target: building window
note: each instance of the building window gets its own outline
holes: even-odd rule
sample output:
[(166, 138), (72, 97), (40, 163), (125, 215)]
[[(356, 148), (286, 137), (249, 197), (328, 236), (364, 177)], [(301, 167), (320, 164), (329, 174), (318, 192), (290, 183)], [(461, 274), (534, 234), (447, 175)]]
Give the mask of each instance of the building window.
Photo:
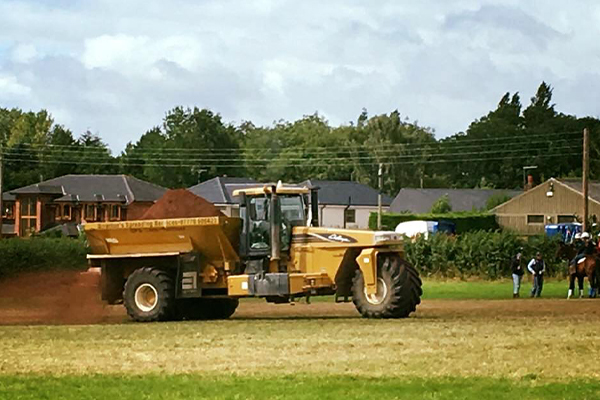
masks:
[(356, 210), (352, 209), (346, 209), (345, 212), (345, 222), (348, 223), (356, 223)]
[(113, 220), (119, 220), (121, 217), (121, 207), (118, 205), (111, 205), (110, 208), (110, 219)]
[(95, 206), (90, 204), (85, 206), (85, 220), (88, 221), (92, 221), (96, 220), (96, 208)]
[(527, 218), (527, 224), (544, 224), (544, 215), (528, 215)]
[(21, 218), (20, 229), (20, 236), (24, 237), (28, 236), (32, 233), (35, 232), (36, 224), (36, 218), (32, 218), (26, 217), (28, 218)]
[(577, 222), (577, 220), (575, 216), (573, 215), (558, 215), (557, 219), (557, 223), (570, 223)]
[(8, 203), (10, 204), (3, 204), (2, 217), (8, 219), (13, 219), (14, 217), (14, 204)]
[(71, 206), (69, 205), (64, 205), (62, 208), (62, 215), (63, 219), (71, 219)]
[(37, 202), (35, 198), (26, 198), (28, 197), (21, 199), (21, 216), (30, 217), (35, 217), (37, 214)]
[(37, 214), (37, 199), (34, 197), (25, 197), (20, 200), (20, 208), (21, 212), (20, 221), (20, 236), (29, 236), (33, 231), (34, 233), (36, 228)]

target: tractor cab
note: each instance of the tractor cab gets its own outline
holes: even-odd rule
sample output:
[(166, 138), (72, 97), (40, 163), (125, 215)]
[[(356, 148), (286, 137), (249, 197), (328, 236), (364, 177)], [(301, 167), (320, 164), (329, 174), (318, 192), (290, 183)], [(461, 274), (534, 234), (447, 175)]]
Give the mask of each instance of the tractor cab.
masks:
[(237, 196), (240, 209), (240, 217), (242, 221), (242, 227), (240, 239), (240, 258), (246, 262), (246, 273), (255, 273), (263, 271), (279, 272), (279, 264), (284, 265), (289, 256), (289, 251), (291, 244), (293, 228), (299, 226), (318, 226), (318, 205), (317, 188), (309, 188), (305, 186), (285, 186), (280, 182), (276, 185), (267, 185), (260, 187), (236, 190), (232, 195)]

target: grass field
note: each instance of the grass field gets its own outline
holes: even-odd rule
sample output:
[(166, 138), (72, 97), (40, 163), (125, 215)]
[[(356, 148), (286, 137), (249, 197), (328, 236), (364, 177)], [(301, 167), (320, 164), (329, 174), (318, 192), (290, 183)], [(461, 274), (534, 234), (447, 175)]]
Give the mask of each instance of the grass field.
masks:
[(600, 360), (600, 300), (564, 300), (565, 282), (547, 282), (544, 299), (510, 299), (511, 282), (455, 282), (425, 281), (426, 298), (414, 316), (404, 320), (366, 320), (359, 317), (351, 304), (334, 304), (330, 302), (275, 306), (256, 301), (244, 301), (231, 320), (144, 324), (130, 323), (118, 312), (108, 323), (91, 325), (34, 325), (0, 326), (0, 399), (62, 398), (66, 399), (107, 398), (155, 399), (206, 398), (229, 399), (297, 398), (302, 399), (356, 398), (497, 399), (600, 399), (600, 371), (595, 360)]

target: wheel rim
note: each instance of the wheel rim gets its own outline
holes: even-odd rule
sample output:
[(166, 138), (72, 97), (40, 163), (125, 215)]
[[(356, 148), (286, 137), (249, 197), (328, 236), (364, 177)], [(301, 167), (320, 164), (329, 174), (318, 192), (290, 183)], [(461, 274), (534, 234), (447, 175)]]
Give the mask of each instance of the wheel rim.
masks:
[(377, 281), (377, 290), (375, 294), (368, 294), (365, 286), (364, 292), (367, 302), (374, 305), (378, 305), (382, 303), (385, 299), (387, 295), (388, 289), (386, 283), (380, 276)]
[(145, 312), (149, 312), (153, 310), (156, 306), (158, 302), (158, 294), (156, 289), (151, 285), (147, 283), (144, 283), (137, 288), (135, 292), (135, 304), (141, 311)]

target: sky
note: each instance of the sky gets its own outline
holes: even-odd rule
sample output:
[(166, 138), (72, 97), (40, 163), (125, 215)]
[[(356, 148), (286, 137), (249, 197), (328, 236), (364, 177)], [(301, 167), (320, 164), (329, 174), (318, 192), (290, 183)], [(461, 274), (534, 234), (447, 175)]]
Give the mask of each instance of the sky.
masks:
[(209, 108), (234, 125), (248, 120), (257, 125), (268, 125), (280, 119), (293, 120), (318, 112), (335, 125), (355, 122), (364, 107), (372, 115), (398, 110), (403, 116), (435, 130), (438, 139), (467, 129), (469, 123), (493, 110), (505, 92), (519, 92), (525, 107), (542, 80), (552, 84), (558, 111), (579, 116), (600, 116), (600, 3), (592, 0), (498, 1), (401, 1), (309, 0), (203, 1), (101, 0), (93, 1), (39, 0), (21, 1), (0, 0), (0, 107), (50, 111), (56, 123), (67, 126), (77, 136), (87, 130), (98, 133), (116, 153), (161, 122), (166, 112), (176, 106)]

